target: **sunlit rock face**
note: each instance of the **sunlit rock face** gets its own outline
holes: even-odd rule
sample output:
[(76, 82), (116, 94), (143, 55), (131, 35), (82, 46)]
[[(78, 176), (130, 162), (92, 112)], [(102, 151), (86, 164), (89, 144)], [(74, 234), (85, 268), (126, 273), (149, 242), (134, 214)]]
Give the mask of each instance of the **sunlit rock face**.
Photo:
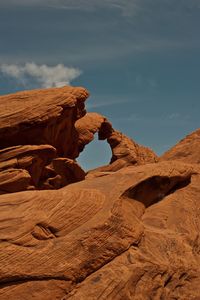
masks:
[(100, 140), (107, 139), (113, 154), (109, 165), (92, 172), (89, 176), (98, 176), (98, 171), (116, 171), (125, 166), (157, 161), (157, 158), (153, 151), (137, 144), (133, 141), (119, 132), (114, 130), (111, 124), (105, 117), (95, 113), (86, 113), (85, 107), (85, 103), (90, 93), (84, 88), (67, 86), (60, 88), (53, 88), (41, 90), (26, 91), (0, 97), (0, 176), (1, 180), (0, 185), (0, 194), (20, 191), (38, 189), (58, 189), (71, 183), (77, 182), (85, 179), (86, 174), (76, 161), (76, 159), (87, 144), (92, 141), (95, 133), (98, 132)]
[(200, 129), (198, 129), (185, 137), (173, 147), (161, 156), (160, 160), (176, 160), (191, 163), (200, 163)]
[[(140, 145), (113, 128), (111, 123), (104, 116), (94, 113), (85, 113), (84, 102), (90, 93), (83, 88), (66, 87), (42, 90), (28, 91), (0, 97), (0, 249), (0, 300), (36, 299), (41, 300), (62, 300), (71, 299), (75, 300), (116, 299), (153, 300), (164, 299), (199, 300), (200, 270), (200, 169), (198, 157), (199, 141), (199, 130), (187, 137), (160, 158), (150, 149)], [(86, 174), (75, 160), (98, 131), (99, 140), (106, 140), (110, 145), (112, 152), (110, 164), (91, 171)]]
[[(84, 172), (74, 159), (80, 154), (74, 150), (78, 142), (78, 136), (74, 125), (77, 119), (81, 118), (86, 113), (84, 103), (89, 94), (86, 89), (78, 87), (66, 87), (60, 88), (55, 88), (40, 90), (26, 91), (0, 97), (0, 175), (2, 179), (0, 185), (0, 193), (14, 192), (33, 189), (56, 189), (73, 182), (76, 182), (85, 178)], [(58, 166), (58, 158), (68, 158), (68, 163), (63, 160), (63, 167), (69, 169), (64, 174)]]
[(103, 116), (99, 114), (95, 113), (87, 113), (84, 117), (80, 118), (75, 124), (76, 129), (78, 133), (79, 138), (78, 143), (78, 150), (79, 152), (83, 151), (84, 147), (93, 140), (95, 132), (98, 132), (98, 136), (100, 140), (106, 140), (111, 147), (112, 155), (109, 165), (98, 168), (94, 170), (91, 170), (87, 176), (89, 178), (100, 175), (104, 172), (114, 172), (124, 167), (131, 166), (141, 165), (142, 164), (155, 162), (159, 161), (156, 155), (151, 149), (140, 145), (120, 132), (112, 128), (112, 124)]

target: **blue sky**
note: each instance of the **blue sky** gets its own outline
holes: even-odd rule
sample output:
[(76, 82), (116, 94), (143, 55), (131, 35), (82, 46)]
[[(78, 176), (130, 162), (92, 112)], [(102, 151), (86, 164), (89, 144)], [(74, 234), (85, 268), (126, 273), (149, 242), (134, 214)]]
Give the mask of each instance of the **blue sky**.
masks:
[[(28, 0), (0, 0), (0, 95), (20, 90), (59, 85), (64, 82), (72, 84), (85, 86), (90, 91), (91, 95), (87, 105), (89, 111), (100, 112), (109, 118), (115, 128), (121, 131), (140, 143), (152, 148), (159, 154), (164, 152), (187, 134), (199, 127), (200, 95), (200, 40), (199, 36), (200, 20), (200, 0), (104, 0), (100, 1), (92, 0)], [(106, 163), (110, 160), (110, 151), (105, 142), (95, 142), (86, 148), (85, 152), (80, 156), (80, 161), (85, 168), (89, 168)]]

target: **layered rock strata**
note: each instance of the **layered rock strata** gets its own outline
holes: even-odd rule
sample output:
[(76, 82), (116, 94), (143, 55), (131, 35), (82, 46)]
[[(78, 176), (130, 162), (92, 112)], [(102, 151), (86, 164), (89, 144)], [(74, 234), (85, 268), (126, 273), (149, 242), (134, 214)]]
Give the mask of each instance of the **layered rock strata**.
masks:
[(176, 160), (191, 163), (200, 163), (200, 129), (198, 129), (185, 137), (174, 146), (161, 156), (160, 160)]
[(198, 299), (199, 294), (200, 272), (199, 264), (200, 260), (199, 217), (200, 206), (199, 202), (200, 170), (198, 165), (185, 164), (171, 161), (154, 164), (127, 167), (105, 177), (94, 178), (67, 186), (57, 191), (30, 191), (0, 196), (0, 242), (0, 299), (30, 299), (30, 297), (40, 300), (65, 299), (84, 300), (105, 299)]
[(111, 172), (116, 171), (126, 166), (141, 164), (148, 162), (155, 162), (157, 158), (153, 151), (137, 144), (133, 141), (121, 133), (113, 129), (111, 124), (105, 117), (95, 113), (86, 113), (84, 102), (90, 94), (86, 89), (79, 87), (66, 87), (60, 88), (55, 88), (40, 90), (26, 91), (0, 97), (0, 176), (1, 180), (0, 185), (0, 194), (33, 189), (57, 189), (72, 183), (85, 179), (86, 174), (76, 161), (76, 159), (87, 144), (92, 141), (95, 133), (97, 132), (101, 140), (107, 139), (112, 151), (112, 157), (109, 165), (92, 172), (88, 176), (98, 176), (104, 172)]
[[(111, 123), (103, 116), (93, 113), (85, 114), (84, 103), (89, 93), (82, 88), (64, 87), (66, 88), (31, 91), (0, 97), (0, 272), (0, 300), (27, 300), (33, 299), (42, 300), (151, 300), (196, 300), (200, 299), (200, 200), (199, 130), (188, 136), (158, 159), (152, 150), (139, 145), (121, 133), (112, 128)], [(92, 171), (85, 177), (85, 173), (77, 163), (76, 158), (89, 142), (93, 140), (96, 132), (101, 140), (107, 140), (111, 147), (112, 153), (110, 164)]]
[[(74, 143), (75, 145), (77, 141), (77, 137), (74, 125), (75, 121), (86, 113), (84, 106), (84, 102), (89, 95), (86, 89), (77, 87), (66, 87), (60, 88), (55, 88), (40, 90), (26, 91), (4, 96), (0, 96), (0, 148), (3, 149), (11, 146), (24, 145), (35, 145), (48, 144), (53, 146), (57, 151), (57, 155), (63, 157), (71, 157)], [(73, 153), (73, 158), (78, 156), (78, 152), (76, 156)]]
[[(74, 125), (77, 119), (81, 118), (86, 113), (84, 103), (89, 95), (88, 91), (84, 88), (66, 87), (60, 88), (55, 88), (40, 90), (26, 91), (0, 97), (0, 189), (0, 193), (14, 192), (33, 189), (53, 189), (59, 188), (67, 184), (81, 180), (85, 178), (85, 173), (75, 160), (79, 153), (74, 151), (78, 142), (78, 136)], [(57, 162), (59, 158), (66, 158), (63, 162), (63, 168), (69, 167), (65, 175), (62, 171), (58, 171)]]

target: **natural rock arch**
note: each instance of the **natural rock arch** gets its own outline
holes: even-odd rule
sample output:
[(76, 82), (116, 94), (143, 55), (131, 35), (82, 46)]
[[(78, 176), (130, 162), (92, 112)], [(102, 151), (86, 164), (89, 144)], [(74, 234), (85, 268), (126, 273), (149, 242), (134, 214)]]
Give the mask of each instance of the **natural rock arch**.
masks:
[(124, 167), (131, 165), (137, 165), (147, 163), (152, 163), (157, 161), (157, 157), (155, 153), (150, 149), (146, 147), (139, 145), (131, 139), (126, 136), (120, 132), (113, 129), (112, 124), (103, 116), (97, 113), (87, 113), (85, 116), (76, 121), (75, 126), (78, 133), (78, 145), (77, 145), (79, 153), (84, 150), (85, 146), (89, 143), (94, 139), (94, 135), (98, 132), (98, 136), (99, 140), (106, 140), (111, 147), (112, 155), (109, 165), (98, 168), (92, 172), (101, 171), (107, 171), (111, 172), (116, 171)]
[(88, 176), (97, 176), (103, 172), (114, 172), (126, 166), (148, 163), (157, 161), (157, 157), (152, 150), (139, 145), (129, 138), (120, 132), (113, 129), (112, 124), (102, 115), (95, 113), (86, 113), (85, 107), (84, 103), (89, 95), (86, 89), (79, 87), (66, 87), (60, 88), (53, 88), (41, 90), (26, 91), (0, 97), (0, 180), (0, 193), (18, 192), (18, 191), (34, 189), (57, 189), (72, 183), (85, 179), (86, 175), (84, 171), (76, 161), (80, 153), (84, 150), (85, 146), (93, 140), (95, 134), (98, 133), (98, 140), (107, 140), (112, 152), (112, 156), (109, 164), (91, 171)]

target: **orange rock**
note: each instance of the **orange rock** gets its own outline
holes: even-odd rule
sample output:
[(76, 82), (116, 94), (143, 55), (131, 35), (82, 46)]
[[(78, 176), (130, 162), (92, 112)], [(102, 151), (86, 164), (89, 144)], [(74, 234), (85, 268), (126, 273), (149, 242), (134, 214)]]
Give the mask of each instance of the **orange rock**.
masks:
[(39, 146), (27, 145), (25, 146), (15, 146), (0, 150), (0, 174), (1, 178), (4, 178), (4, 183), (6, 180), (6, 190), (0, 182), (0, 192), (14, 192), (18, 191), (27, 190), (29, 186), (37, 188), (40, 186), (44, 171), (45, 166), (49, 164), (56, 155), (56, 149), (49, 145), (41, 145)]
[(52, 164), (49, 166), (54, 173), (54, 176), (48, 176), (47, 180), (42, 184), (41, 188), (48, 189), (57, 189), (65, 186), (72, 183), (80, 181), (85, 179), (85, 173), (83, 169), (81, 168), (77, 162), (71, 159), (65, 158), (57, 158), (52, 160)]
[(1, 282), (0, 299), (30, 299), (30, 297), (39, 299), (143, 299), (194, 299), (199, 296), (198, 285), (200, 280), (199, 257), (199, 214), (200, 206), (198, 199), (200, 183), (200, 167), (192, 165), (173, 162), (160, 163), (124, 168), (119, 171), (104, 177), (95, 178), (70, 185), (57, 191), (32, 191), (0, 196), (1, 209), (0, 214), (0, 257), (1, 265), (0, 278)]
[(84, 147), (93, 140), (95, 132), (98, 132), (99, 138), (101, 140), (106, 139), (110, 146), (112, 151), (112, 156), (111, 161), (109, 165), (98, 168), (89, 173), (89, 177), (98, 175), (99, 176), (98, 172), (111, 172), (116, 171), (124, 167), (131, 165), (136, 165), (148, 163), (157, 162), (158, 159), (156, 154), (150, 149), (146, 147), (137, 144), (137, 143), (120, 132), (113, 129), (111, 123), (103, 116), (99, 114), (95, 113), (88, 113), (76, 122), (75, 126), (79, 136), (78, 143), (78, 148), (77, 152), (83, 151)]
[(190, 163), (200, 163), (200, 159), (199, 155), (200, 151), (200, 129), (198, 129), (184, 138), (173, 147), (161, 156), (160, 160), (177, 160)]
[(85, 114), (84, 102), (90, 94), (83, 88), (66, 87), (60, 88), (55, 88), (40, 90), (26, 91), (4, 96), (0, 96), (0, 149), (18, 145), (32, 145), (49, 144), (56, 148), (59, 156), (71, 157), (70, 156), (71, 147), (76, 139), (76, 132), (74, 126), (74, 124), (77, 119)]
[[(152, 300), (164, 299), (195, 300), (199, 299), (200, 271), (200, 196), (199, 130), (187, 137), (161, 157), (159, 162), (153, 151), (138, 144), (121, 133), (113, 129), (111, 123), (103, 116), (93, 113), (85, 114), (84, 102), (89, 93), (83, 88), (65, 87), (60, 89), (54, 89), (30, 91), (0, 97), (0, 266), (0, 300), (27, 300), (31, 299), (44, 300), (97, 300), (119, 300), (123, 299)], [(102, 140), (107, 140), (112, 150), (111, 164), (89, 172), (85, 180), (85, 173), (75, 159), (88, 143), (91, 142), (96, 132)], [(42, 191), (33, 189), (46, 189)]]
[[(84, 102), (89, 95), (86, 89), (77, 87), (68, 87), (56, 88), (41, 90), (26, 91), (0, 97), (0, 172), (2, 172), (1, 177), (4, 183), (1, 192), (2, 193), (6, 183), (5, 192), (27, 190), (28, 186), (40, 189), (43, 188), (54, 188), (62, 187), (65, 181), (66, 184), (80, 180), (83, 176), (84, 171), (79, 167), (79, 172), (83, 173), (78, 175), (78, 165), (74, 161), (73, 171), (70, 163), (68, 171), (65, 163), (65, 169), (68, 174), (61, 176), (61, 181), (53, 185), (45, 184), (49, 181), (53, 182), (56, 178), (60, 178), (60, 175), (53, 170), (51, 173), (47, 172), (48, 168), (46, 166), (51, 163), (53, 158), (58, 157), (65, 157), (65, 161), (76, 157), (80, 153), (74, 153), (74, 148), (78, 141), (77, 133), (74, 124), (76, 120), (85, 114)], [(16, 187), (12, 186), (8, 182), (14, 184), (15, 181)], [(69, 179), (69, 173), (73, 177)], [(24, 183), (19, 183), (23, 180)]]
[(0, 172), (0, 195), (6, 193), (17, 192), (30, 189), (31, 188), (33, 188), (31, 184), (31, 177), (29, 173), (25, 170), (21, 169), (15, 169), (9, 168), (8, 170), (4, 170)]

